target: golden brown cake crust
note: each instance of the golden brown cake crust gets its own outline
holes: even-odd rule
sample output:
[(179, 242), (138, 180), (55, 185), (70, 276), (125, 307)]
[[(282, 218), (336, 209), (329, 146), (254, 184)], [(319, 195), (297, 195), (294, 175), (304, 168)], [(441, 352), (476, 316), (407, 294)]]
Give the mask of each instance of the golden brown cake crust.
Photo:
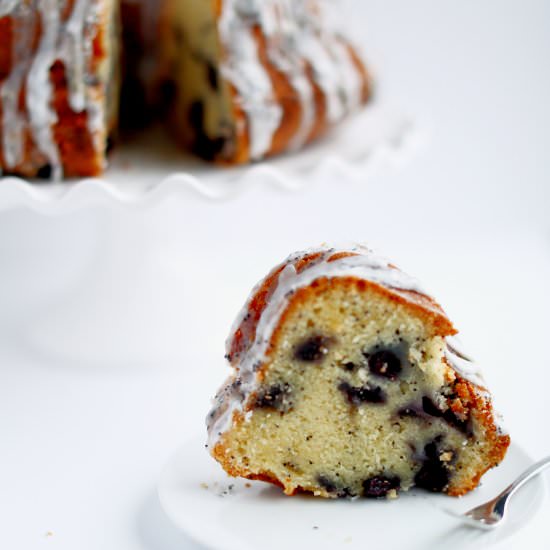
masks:
[(495, 424), (494, 415), (491, 402), (486, 395), (480, 393), (472, 383), (457, 376), (457, 380), (455, 386), (457, 390), (458, 398), (453, 408), (456, 409), (460, 407), (473, 412), (477, 420), (485, 429), (485, 433), (487, 444), (489, 451), (487, 455), (485, 465), (477, 471), (475, 475), (469, 479), (465, 479), (460, 485), (451, 485), (448, 491), (449, 496), (461, 496), (474, 489), (478, 486), (481, 478), (488, 470), (498, 465), (504, 458), (507, 450), (510, 444), (510, 438), (508, 434), (499, 433), (498, 427)]

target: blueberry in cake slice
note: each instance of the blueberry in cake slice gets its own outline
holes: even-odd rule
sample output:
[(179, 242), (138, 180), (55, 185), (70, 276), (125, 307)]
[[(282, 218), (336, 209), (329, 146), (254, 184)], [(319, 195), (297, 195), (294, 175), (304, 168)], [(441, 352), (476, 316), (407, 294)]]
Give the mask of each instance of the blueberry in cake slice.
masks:
[(424, 291), (417, 281), (362, 245), (345, 249), (323, 247), (291, 255), (254, 288), (227, 341), (227, 357), (234, 372), (219, 391), (207, 420), (210, 452), (230, 475), (263, 480), (281, 486), (288, 495), (306, 491), (322, 497), (390, 497), (414, 487), (456, 496), (475, 488), (484, 473), (503, 459), (510, 440), (498, 423), (486, 385), (474, 362), (462, 351), (454, 336), (457, 332), (440, 306)]

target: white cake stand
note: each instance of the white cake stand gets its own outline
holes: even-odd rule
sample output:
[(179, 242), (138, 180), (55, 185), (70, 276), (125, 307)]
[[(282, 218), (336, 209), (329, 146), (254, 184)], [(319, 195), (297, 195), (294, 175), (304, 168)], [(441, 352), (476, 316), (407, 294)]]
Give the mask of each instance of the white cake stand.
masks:
[(251, 188), (276, 187), (286, 191), (295, 191), (318, 181), (327, 171), (339, 174), (341, 179), (364, 182), (377, 166), (401, 162), (422, 138), (414, 122), (393, 107), (379, 102), (374, 102), (331, 132), (328, 136), (298, 153), (285, 155), (260, 163), (231, 169), (214, 167), (185, 155), (171, 142), (160, 128), (145, 133), (118, 149), (112, 157), (110, 166), (103, 178), (90, 178), (54, 183), (39, 181), (32, 183), (17, 177), (0, 177), (0, 211), (22, 206), (47, 214), (66, 213), (101, 202), (128, 207), (149, 206), (168, 197), (178, 195), (215, 201), (231, 200), (243, 195)]

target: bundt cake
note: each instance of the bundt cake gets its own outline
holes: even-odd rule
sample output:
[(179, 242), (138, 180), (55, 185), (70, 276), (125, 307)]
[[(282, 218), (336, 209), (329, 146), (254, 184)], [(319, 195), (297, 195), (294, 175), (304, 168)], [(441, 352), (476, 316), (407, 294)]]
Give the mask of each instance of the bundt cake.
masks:
[(51, 177), (97, 175), (103, 171), (111, 136), (117, 127), (121, 80), (123, 92), (121, 110), (124, 127), (137, 126), (152, 119), (164, 117), (183, 146), (206, 159), (228, 164), (251, 162), (281, 152), (297, 149), (315, 138), (369, 98), (369, 79), (356, 50), (334, 29), (326, 0), (125, 0), (103, 0), (0, 0), (0, 171), (28, 176)]
[(419, 282), (364, 246), (345, 248), (322, 247), (291, 255), (254, 288), (227, 340), (227, 358), (234, 371), (215, 397), (213, 409), (207, 417), (209, 451), (230, 475), (271, 482), (282, 487), (287, 495), (305, 491), (321, 497), (392, 497), (413, 487), (458, 496), (475, 488), (484, 473), (503, 459), (510, 440), (498, 422), (487, 387), (475, 363), (463, 352), (454, 335), (457, 331), (440, 306), (424, 291)]

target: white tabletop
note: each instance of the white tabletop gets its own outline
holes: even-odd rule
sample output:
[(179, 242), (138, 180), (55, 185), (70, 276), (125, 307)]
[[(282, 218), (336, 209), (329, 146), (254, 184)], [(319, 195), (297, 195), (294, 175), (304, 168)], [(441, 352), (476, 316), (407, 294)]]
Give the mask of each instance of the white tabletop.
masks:
[[(43, 216), (23, 209), (0, 213), (0, 547), (11, 550), (49, 548), (69, 550), (179, 550), (198, 547), (170, 524), (157, 503), (156, 486), (163, 465), (191, 434), (202, 431), (210, 398), (225, 376), (223, 342), (232, 320), (252, 285), (274, 264), (294, 249), (328, 240), (367, 240), (426, 282), (454, 320), (471, 351), (485, 367), (486, 376), (513, 439), (535, 458), (550, 454), (548, 415), (549, 361), (547, 357), (550, 263), (550, 63), (549, 3), (543, 0), (462, 2), (356, 0), (351, 24), (360, 36), (377, 80), (377, 92), (413, 116), (426, 138), (414, 157), (399, 167), (380, 170), (362, 184), (307, 190), (296, 195), (265, 191), (225, 204), (209, 205), (188, 210), (182, 197), (136, 212), (98, 206), (62, 216)], [(548, 502), (534, 520), (498, 548), (548, 548)]]

